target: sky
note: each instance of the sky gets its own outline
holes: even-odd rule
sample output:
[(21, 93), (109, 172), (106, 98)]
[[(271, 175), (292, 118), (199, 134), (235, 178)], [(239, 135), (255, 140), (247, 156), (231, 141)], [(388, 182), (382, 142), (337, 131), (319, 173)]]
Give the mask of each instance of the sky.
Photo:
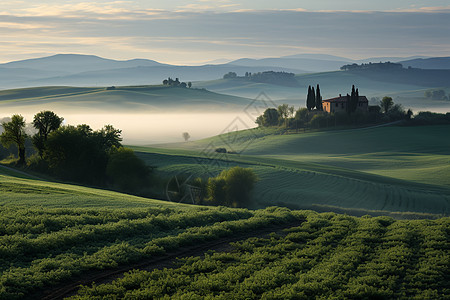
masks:
[(137, 58), (144, 58), (172, 64), (197, 64), (218, 59), (226, 59), (274, 57), (307, 53), (329, 54), (356, 59), (391, 56), (450, 56), (450, 0), (409, 1), (403, 0), (339, 0), (295, 1), (291, 0), (263, 1), (258, 0), (236, 1), (232, 0), (164, 1), (143, 0), (135, 1), (75, 1), (35, 0), (11, 1), (5, 0), (0, 7), (0, 62), (47, 56), (62, 53), (92, 54), (107, 58), (123, 60)]

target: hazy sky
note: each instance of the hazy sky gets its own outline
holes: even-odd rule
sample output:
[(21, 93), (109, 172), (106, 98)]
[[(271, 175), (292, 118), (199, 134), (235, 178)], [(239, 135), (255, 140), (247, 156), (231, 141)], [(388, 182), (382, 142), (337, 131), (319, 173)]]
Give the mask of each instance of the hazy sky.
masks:
[(92, 54), (117, 59), (148, 58), (168, 63), (191, 64), (222, 58), (234, 59), (244, 57), (271, 57), (304, 53), (320, 53), (357, 58), (380, 56), (410, 56), (415, 55), (438, 56), (450, 56), (450, 0), (411, 1), (401, 0), (380, 0), (376, 1), (356, 0), (326, 0), (304, 1), (283, 0), (271, 1), (252, 0), (242, 1), (226, 0), (172, 1), (57, 1), (53, 0), (29, 1), (5, 1), (0, 5), (0, 62), (64, 53)]

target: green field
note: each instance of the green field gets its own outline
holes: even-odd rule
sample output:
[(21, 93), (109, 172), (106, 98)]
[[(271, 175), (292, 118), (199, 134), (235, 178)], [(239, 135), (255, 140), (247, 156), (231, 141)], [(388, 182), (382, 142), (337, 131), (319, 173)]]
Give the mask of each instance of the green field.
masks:
[(328, 214), (321, 215), (303, 212), (305, 222), (280, 234), (273, 234), (267, 237), (253, 238), (233, 244), (232, 251), (224, 252), (209, 252), (203, 257), (191, 257), (181, 260), (174, 268), (149, 271), (132, 271), (111, 283), (83, 288), (73, 299), (91, 299), (95, 298), (112, 299), (206, 299), (402, 299), (446, 299), (450, 292), (448, 285), (449, 276), (448, 269), (448, 238), (449, 223), (447, 218), (436, 221), (394, 221), (386, 217), (370, 218), (355, 218), (347, 216)]
[[(342, 296), (347, 297), (363, 297), (439, 299), (448, 294), (448, 233), (450, 221), (446, 218), (436, 220), (396, 221), (388, 217), (358, 218), (330, 213), (320, 214), (310, 211), (292, 211), (282, 208), (271, 208), (253, 211), (242, 209), (203, 207), (165, 202), (83, 187), (42, 181), (0, 167), (0, 299), (37, 299), (53, 292), (72, 291), (73, 282), (94, 276), (126, 271), (137, 263), (164, 260), (167, 254), (189, 252), (190, 247), (206, 247), (193, 257), (180, 260), (173, 269), (157, 269), (151, 272), (136, 270), (111, 283), (82, 289), (73, 299), (93, 299), (187, 297), (193, 298), (206, 297), (258, 299), (262, 297), (275, 299)], [(207, 250), (213, 242), (230, 239), (237, 241), (229, 251), (215, 253)], [(278, 233), (269, 235), (258, 232), (272, 228)], [(252, 238), (238, 236), (244, 232), (254, 234)], [(287, 229), (281, 232), (278, 226)]]
[(236, 235), (237, 233), (295, 221), (299, 217), (286, 210), (275, 209), (256, 211), (237, 209), (192, 206), (136, 197), (113, 192), (28, 178), (22, 174), (0, 167), (0, 299), (35, 299), (41, 297), (56, 284), (67, 284), (93, 272), (112, 269), (141, 261), (163, 256), (168, 252), (178, 251), (178, 249)]
[[(254, 193), (255, 207), (264, 207), (272, 205), (286, 205), (293, 208), (334, 209), (340, 208), (349, 213), (358, 214), (371, 211), (425, 213), (441, 215), (448, 215), (450, 211), (450, 141), (448, 135), (449, 126), (426, 126), (422, 127), (383, 127), (379, 128), (278, 135), (271, 130), (255, 129), (188, 143), (163, 145), (159, 148), (135, 147), (140, 156), (150, 164), (158, 167), (159, 172), (169, 177), (179, 174), (201, 176), (207, 172), (218, 174), (222, 169), (237, 165), (253, 168), (261, 180), (256, 185)], [(213, 150), (220, 146), (242, 154), (217, 155)]]
[[(0, 166), (0, 299), (36, 299), (68, 287), (85, 278), (129, 268), (138, 263), (157, 261), (171, 254), (203, 245), (204, 251), (182, 262), (170, 272), (166, 269), (149, 272), (134, 271), (112, 284), (82, 289), (76, 298), (90, 299), (96, 297), (108, 299), (126, 297), (177, 297), (183, 294), (194, 298), (210, 296), (259, 298), (263, 296), (273, 298), (344, 295), (407, 298), (414, 294), (418, 299), (437, 298), (448, 293), (445, 286), (448, 281), (448, 254), (445, 247), (448, 243), (449, 220), (396, 221), (388, 217), (362, 218), (270, 207), (263, 210), (234, 209), (221, 207), (201, 207), (142, 198), (104, 190), (46, 181)], [(262, 179), (257, 191), (289, 199), (293, 194), (301, 192), (302, 188), (284, 187), (285, 194), (276, 193), (268, 186), (266, 191), (258, 191), (272, 180), (289, 182), (289, 173), (296, 179), (300, 175), (305, 185), (313, 185), (317, 178), (352, 181), (362, 184), (370, 182), (376, 188), (390, 179), (337, 167), (275, 159), (266, 159), (255, 156), (242, 156), (229, 163), (253, 167)], [(202, 167), (194, 150), (155, 150), (152, 154), (140, 153), (144, 158), (149, 156), (153, 162), (174, 164), (159, 167), (167, 174)], [(206, 250), (214, 243), (231, 238), (239, 241), (231, 252), (215, 254)], [(421, 204), (421, 211), (430, 213), (390, 213), (396, 218), (435, 218), (436, 210)], [(258, 232), (272, 230), (279, 232), (268, 237)], [(403, 206), (392, 206), (387, 209), (405, 211)], [(407, 189), (415, 192), (424, 185), (418, 183), (416, 187)], [(253, 234), (254, 238), (240, 237), (242, 233)], [(278, 226), (291, 229), (282, 233)], [(437, 201), (430, 198), (429, 203), (437, 206)], [(398, 191), (402, 191), (400, 180), (397, 184)], [(358, 172), (359, 179), (351, 178)], [(217, 172), (224, 166), (217, 165)], [(312, 199), (309, 203), (321, 203)], [(224, 282), (235, 282), (228, 286)], [(320, 196), (324, 191), (316, 191)], [(205, 258), (200, 257), (206, 251)]]

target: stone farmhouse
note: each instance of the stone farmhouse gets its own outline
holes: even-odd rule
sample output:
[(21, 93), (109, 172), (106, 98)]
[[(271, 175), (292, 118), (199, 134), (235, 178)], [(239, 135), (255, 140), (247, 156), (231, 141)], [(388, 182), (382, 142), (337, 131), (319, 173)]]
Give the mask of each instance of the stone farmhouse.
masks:
[[(346, 112), (347, 110), (347, 106), (348, 98), (350, 98), (346, 96), (342, 96), (340, 93), (339, 97), (327, 99), (322, 101), (323, 110), (329, 112), (327, 113), (336, 112)], [(362, 111), (368, 111), (369, 102), (366, 96), (359, 96), (357, 110)]]

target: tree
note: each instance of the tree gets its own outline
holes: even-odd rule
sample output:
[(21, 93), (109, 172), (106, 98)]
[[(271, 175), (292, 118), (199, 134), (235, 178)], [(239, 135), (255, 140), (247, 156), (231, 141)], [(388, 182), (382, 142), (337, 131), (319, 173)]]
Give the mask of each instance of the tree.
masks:
[(319, 84), (317, 84), (316, 97), (316, 109), (321, 111), (323, 110), (322, 103), (322, 98), (320, 90)]
[(183, 132), (182, 135), (182, 136), (184, 139), (186, 143), (190, 138), (190, 134), (187, 132)]
[(163, 85), (168, 85), (169, 83), (170, 82), (166, 79), (164, 80), (163, 81)]
[(35, 115), (32, 123), (34, 128), (38, 130), (38, 131), (32, 138), (34, 146), (38, 150), (39, 154), (42, 158), (46, 142), (50, 133), (58, 129), (62, 124), (64, 118), (57, 116), (54, 112), (50, 111), (41, 111)]
[(49, 134), (43, 156), (51, 171), (61, 178), (73, 180), (85, 183), (103, 185), (106, 175), (106, 168), (110, 154), (116, 149), (121, 147), (121, 131), (116, 129), (110, 125), (106, 125), (100, 130), (94, 131), (86, 124), (75, 126), (63, 126)]
[(413, 113), (411, 109), (408, 109), (407, 113), (406, 114), (406, 118), (407, 120), (411, 120), (411, 119), (413, 115)]
[(180, 85), (180, 87), (185, 88), (187, 88), (187, 84), (185, 82), (181, 82)]
[(348, 99), (347, 106), (347, 112), (350, 113), (354, 113), (356, 110), (358, 105), (359, 99), (359, 91), (356, 89), (355, 91), (355, 85), (353, 85), (350, 97), (350, 99)]
[(279, 117), (280, 117), (285, 120), (285, 124), (286, 126), (288, 116), (289, 114), (289, 108), (288, 104), (281, 104), (283, 105), (279, 105), (277, 109)]
[(27, 136), (25, 132), (25, 121), (22, 115), (16, 115), (11, 116), (11, 121), (2, 123), (3, 130), (4, 130), (0, 137), (0, 141), (5, 147), (9, 147), (11, 144), (15, 144), (18, 149), (18, 155), (19, 159), (18, 164), (22, 165), (26, 163), (25, 144), (25, 140)]
[(263, 115), (259, 116), (256, 121), (257, 124), (262, 127), (274, 126), (278, 125), (279, 121), (279, 117), (280, 117), (277, 109), (271, 108), (269, 108), (264, 111)]
[(191, 88), (192, 86), (192, 82), (188, 82), (188, 88)]
[(387, 114), (392, 107), (393, 107), (394, 103), (392, 98), (387, 96), (383, 97), (383, 98), (380, 103), (380, 107), (381, 107), (385, 114)]
[(233, 207), (242, 207), (248, 205), (250, 200), (251, 192), (258, 178), (251, 168), (244, 168), (236, 166), (230, 169), (222, 171), (217, 177), (209, 179), (207, 187), (208, 199), (209, 201), (219, 205), (225, 205)]
[[(106, 152), (110, 152), (114, 148), (119, 148), (123, 145), (121, 143), (122, 139), (121, 136), (122, 130), (116, 129), (111, 125), (105, 125), (100, 131), (93, 132), (92, 136), (97, 142), (100, 146), (102, 150)], [(86, 131), (88, 136), (91, 135), (92, 131), (88, 125), (83, 125), (89, 127), (85, 130), (82, 124), (81, 126), (81, 130)]]
[(313, 87), (312, 89), (310, 85), (308, 88), (308, 92), (306, 104), (307, 109), (310, 111), (315, 108), (316, 102), (315, 104), (316, 100), (314, 89)]
[(229, 72), (222, 77), (225, 79), (236, 78), (237, 76), (238, 75), (234, 72)]
[(295, 121), (296, 121), (298, 125), (302, 126), (309, 122), (309, 116), (308, 118), (309, 112), (310, 111), (306, 108), (301, 108), (297, 110), (295, 114)]
[(147, 188), (150, 183), (150, 169), (146, 166), (144, 162), (135, 155), (132, 149), (121, 147), (113, 150), (108, 160), (108, 163), (106, 169), (106, 174), (115, 187), (127, 192), (135, 192)]

